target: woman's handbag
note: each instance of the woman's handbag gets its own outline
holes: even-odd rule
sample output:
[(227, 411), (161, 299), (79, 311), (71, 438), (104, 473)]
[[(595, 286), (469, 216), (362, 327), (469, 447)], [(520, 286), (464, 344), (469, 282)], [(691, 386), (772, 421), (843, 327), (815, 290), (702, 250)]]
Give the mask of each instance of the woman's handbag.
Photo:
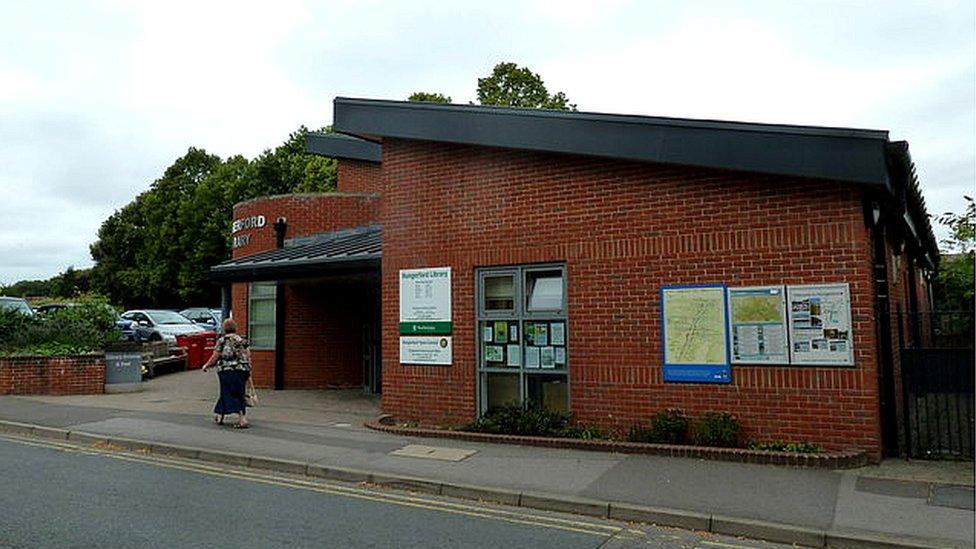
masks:
[(257, 394), (252, 381), (248, 377), (245, 394), (245, 403), (247, 407), (253, 407), (257, 406), (259, 402)]

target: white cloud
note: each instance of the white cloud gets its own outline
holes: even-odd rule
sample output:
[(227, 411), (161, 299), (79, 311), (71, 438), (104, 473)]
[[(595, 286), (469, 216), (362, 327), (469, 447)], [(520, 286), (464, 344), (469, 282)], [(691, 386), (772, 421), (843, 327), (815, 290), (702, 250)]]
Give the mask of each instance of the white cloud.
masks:
[(750, 2), (504, 1), (472, 4), (422, 0), (405, 3), (345, 0), (328, 2), (180, 1), (161, 3), (109, 0), (101, 2), (9, 3), (0, 14), (0, 207), (13, 214), (0, 217), (0, 281), (51, 276), (69, 265), (88, 265), (88, 249), (102, 220), (142, 191), (191, 145), (222, 155), (254, 155), (277, 144), (299, 125), (318, 126), (331, 122), (331, 99), (338, 94), (399, 99), (419, 90), (447, 93), (460, 103), (475, 99), (476, 80), (500, 61), (515, 61), (542, 75), (551, 91), (562, 90), (583, 110), (780, 123), (865, 127), (890, 130), (892, 138), (909, 140), (931, 213), (961, 208), (960, 195), (972, 192), (976, 173), (976, 36), (972, 2), (791, 2), (756, 0)]

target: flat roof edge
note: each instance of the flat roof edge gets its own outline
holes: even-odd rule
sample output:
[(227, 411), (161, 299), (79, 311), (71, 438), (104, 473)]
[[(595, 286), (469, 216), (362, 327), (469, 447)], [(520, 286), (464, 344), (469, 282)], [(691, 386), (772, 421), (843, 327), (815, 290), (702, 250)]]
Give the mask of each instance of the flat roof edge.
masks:
[(623, 115), (609, 115), (527, 109), (400, 102), (336, 98), (334, 123), (337, 131), (354, 134), (568, 154), (699, 167), (816, 178), (877, 185), (886, 185), (885, 145), (888, 141), (887, 132), (692, 121)]
[(377, 143), (348, 135), (331, 133), (310, 132), (306, 136), (306, 143), (305, 150), (309, 153), (333, 158), (357, 160), (378, 163), (382, 161), (382, 146)]
[(353, 105), (392, 109), (403, 108), (414, 110), (450, 111), (464, 113), (543, 118), (570, 118), (632, 124), (686, 127), (693, 127), (703, 129), (720, 129), (772, 133), (785, 133), (797, 135), (817, 135), (852, 138), (888, 140), (889, 131), (876, 129), (765, 123), (672, 117), (662, 117), (634, 114), (606, 113), (589, 111), (571, 111), (484, 105), (445, 104), (441, 103), (403, 101), (346, 97), (334, 98), (334, 105)]

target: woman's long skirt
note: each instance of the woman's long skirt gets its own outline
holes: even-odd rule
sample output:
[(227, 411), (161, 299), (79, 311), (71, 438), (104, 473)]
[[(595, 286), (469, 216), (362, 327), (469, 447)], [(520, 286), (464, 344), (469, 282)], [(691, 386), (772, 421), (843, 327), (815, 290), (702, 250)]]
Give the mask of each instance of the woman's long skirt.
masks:
[(250, 372), (238, 370), (227, 370), (218, 373), (220, 388), (220, 396), (214, 408), (214, 413), (222, 415), (233, 414), (237, 413), (242, 414), (246, 413), (245, 393), (246, 389), (246, 383)]

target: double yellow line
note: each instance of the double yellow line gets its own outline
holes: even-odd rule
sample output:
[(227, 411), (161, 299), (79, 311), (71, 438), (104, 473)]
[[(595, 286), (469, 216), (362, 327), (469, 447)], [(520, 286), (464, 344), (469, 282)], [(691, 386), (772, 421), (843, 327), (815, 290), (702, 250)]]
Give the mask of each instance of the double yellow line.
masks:
[(398, 494), (356, 487), (344, 486), (322, 481), (283, 476), (267, 471), (258, 472), (185, 460), (159, 455), (148, 456), (109, 448), (105, 449), (1, 434), (0, 439), (27, 445), (69, 452), (103, 456), (124, 461), (174, 469), (217, 477), (254, 482), (270, 485), (419, 509), (430, 510), (470, 517), (591, 535), (608, 538), (615, 536), (626, 539), (645, 536), (644, 532), (602, 522), (575, 520), (549, 516), (521, 508), (517, 512), (496, 508), (469, 505), (432, 498)]

